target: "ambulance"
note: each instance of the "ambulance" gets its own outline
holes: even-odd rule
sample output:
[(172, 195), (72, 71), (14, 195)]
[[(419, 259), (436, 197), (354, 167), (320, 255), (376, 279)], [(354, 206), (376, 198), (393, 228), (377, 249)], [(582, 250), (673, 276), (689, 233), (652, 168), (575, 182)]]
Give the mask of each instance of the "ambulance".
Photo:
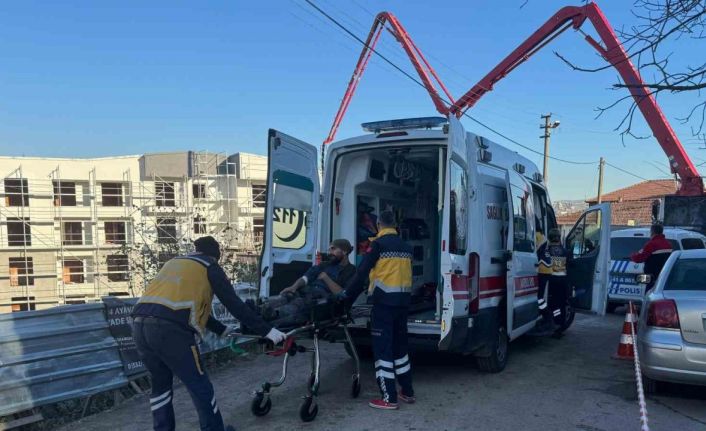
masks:
[[(318, 250), (325, 251), (331, 239), (346, 238), (355, 246), (350, 261), (359, 264), (380, 211), (391, 210), (395, 213), (401, 237), (413, 247), (413, 292), (409, 318), (409, 341), (412, 348), (461, 353), (475, 358), (482, 371), (500, 372), (507, 363), (509, 342), (532, 330), (539, 319), (535, 228), (548, 232), (557, 223), (542, 176), (532, 161), (486, 138), (466, 131), (454, 116), (382, 121), (362, 124), (368, 134), (336, 142), (328, 145), (322, 177), (317, 167), (317, 148), (273, 129), (269, 131), (269, 159), (264, 242), (260, 270), (259, 297), (276, 295), (299, 277), (315, 262)], [(573, 254), (570, 280), (575, 308), (601, 314), (605, 312), (610, 240), (610, 206), (605, 204), (588, 208), (567, 236), (567, 246)], [(369, 316), (371, 305), (363, 293), (353, 307), (355, 322), (350, 328), (357, 346), (370, 345)]]

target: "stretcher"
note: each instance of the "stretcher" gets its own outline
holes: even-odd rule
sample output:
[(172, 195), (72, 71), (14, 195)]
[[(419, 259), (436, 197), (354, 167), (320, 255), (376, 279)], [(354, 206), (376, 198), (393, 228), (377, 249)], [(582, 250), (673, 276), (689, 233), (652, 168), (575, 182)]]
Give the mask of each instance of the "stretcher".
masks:
[[(265, 416), (270, 412), (272, 405), (271, 394), (273, 389), (282, 386), (285, 382), (287, 376), (289, 360), (298, 354), (311, 353), (312, 357), (310, 373), (307, 383), (307, 392), (299, 409), (299, 415), (302, 421), (307, 422), (313, 421), (318, 413), (318, 406), (316, 402), (320, 384), (320, 365), (321, 361), (320, 348), (320, 341), (339, 342), (347, 344), (354, 361), (355, 367), (350, 388), (350, 393), (353, 398), (357, 398), (361, 390), (360, 379), (360, 360), (347, 326), (353, 322), (348, 309), (343, 303), (338, 303), (330, 299), (322, 299), (315, 302), (311, 307), (309, 320), (301, 326), (277, 329), (285, 333), (287, 337), (281, 347), (273, 346), (265, 352), (268, 356), (283, 357), (282, 372), (278, 380), (274, 381), (266, 381), (255, 391), (251, 406), (251, 412), (256, 416)], [(260, 338), (260, 343), (266, 343)]]

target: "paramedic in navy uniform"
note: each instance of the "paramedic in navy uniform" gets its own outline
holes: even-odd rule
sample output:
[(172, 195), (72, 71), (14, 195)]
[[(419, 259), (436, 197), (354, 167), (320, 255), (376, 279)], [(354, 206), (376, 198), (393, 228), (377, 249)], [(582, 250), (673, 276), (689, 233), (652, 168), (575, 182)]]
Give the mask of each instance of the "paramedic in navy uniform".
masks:
[[(367, 277), (370, 281), (367, 294), (372, 296), (373, 306), (371, 314), (371, 331), (377, 381), (379, 385), (382, 397), (369, 402), (370, 407), (387, 410), (398, 409), (397, 399), (410, 404), (415, 402), (410, 365), (408, 354), (407, 325), (412, 283), (412, 248), (399, 237), (395, 228), (395, 218), (392, 211), (381, 211), (378, 221), (378, 234), (370, 239), (371, 243), (354, 277), (336, 297), (353, 302), (364, 289), (363, 283)], [(401, 385), (401, 392), (397, 394), (396, 381)]]
[(149, 284), (145, 292), (133, 309), (133, 334), (140, 357), (152, 376), (152, 391), (150, 402), (155, 431), (175, 431), (175, 418), (172, 403), (173, 396), (172, 383), (174, 374), (183, 382), (190, 394), (199, 416), (201, 431), (233, 431), (233, 426), (225, 428), (212, 385), (202, 365), (197, 346), (197, 336), (201, 336), (206, 329), (222, 336), (232, 335), (236, 329), (233, 325), (226, 326), (211, 316), (211, 305), (214, 293), (228, 311), (245, 326), (276, 344), (284, 340), (285, 335), (265, 322), (238, 298), (231, 283), (218, 263), (220, 256), (220, 245), (212, 236), (198, 238), (194, 243), (196, 252), (169, 260)]

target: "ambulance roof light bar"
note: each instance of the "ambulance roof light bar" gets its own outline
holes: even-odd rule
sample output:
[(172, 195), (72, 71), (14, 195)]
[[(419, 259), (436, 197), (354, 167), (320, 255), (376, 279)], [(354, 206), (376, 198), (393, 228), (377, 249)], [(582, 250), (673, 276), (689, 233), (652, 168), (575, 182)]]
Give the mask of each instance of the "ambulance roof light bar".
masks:
[(414, 118), (387, 120), (382, 121), (362, 123), (361, 126), (365, 132), (380, 133), (394, 131), (414, 129), (430, 129), (436, 127), (441, 127), (447, 123), (448, 119), (444, 117), (423, 117), (419, 118)]

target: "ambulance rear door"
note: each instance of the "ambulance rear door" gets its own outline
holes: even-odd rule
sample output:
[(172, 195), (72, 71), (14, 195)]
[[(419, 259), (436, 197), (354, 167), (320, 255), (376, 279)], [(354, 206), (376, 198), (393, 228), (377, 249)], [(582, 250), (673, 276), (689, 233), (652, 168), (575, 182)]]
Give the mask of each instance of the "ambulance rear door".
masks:
[(568, 234), (565, 241), (565, 245), (569, 254), (567, 269), (567, 274), (571, 290), (569, 293), (574, 295), (571, 301), (575, 309), (590, 311), (601, 315), (605, 314), (609, 278), (611, 218), (610, 204), (606, 203), (590, 207), (582, 215)]
[(317, 168), (317, 149), (313, 146), (270, 128), (268, 135), (268, 156), (267, 195), (265, 213), (263, 247), (260, 269), (259, 297), (266, 297), (275, 295), (301, 277), (315, 260), (320, 194), (319, 174)]
[(442, 217), (441, 254), (442, 301), (440, 350), (454, 349), (458, 347), (451, 344), (453, 339), (461, 342), (466, 339), (463, 333), (452, 334), (454, 331), (467, 332), (469, 327), (469, 305), (478, 294), (476, 285), (472, 284), (469, 257), (471, 250), (471, 239), (469, 233), (471, 206), (474, 202), (477, 171), (475, 151), (469, 150), (468, 135), (459, 121), (455, 116), (449, 115), (449, 121), (447, 157), (446, 161)]
[(507, 263), (507, 328), (510, 339), (514, 339), (531, 329), (535, 324), (538, 314), (537, 292), (538, 288), (537, 273), (537, 257), (535, 249), (535, 225), (534, 200), (530, 183), (519, 173), (515, 169), (524, 169), (517, 165), (507, 172), (508, 213), (509, 217), (507, 243), (507, 247), (509, 251)]

